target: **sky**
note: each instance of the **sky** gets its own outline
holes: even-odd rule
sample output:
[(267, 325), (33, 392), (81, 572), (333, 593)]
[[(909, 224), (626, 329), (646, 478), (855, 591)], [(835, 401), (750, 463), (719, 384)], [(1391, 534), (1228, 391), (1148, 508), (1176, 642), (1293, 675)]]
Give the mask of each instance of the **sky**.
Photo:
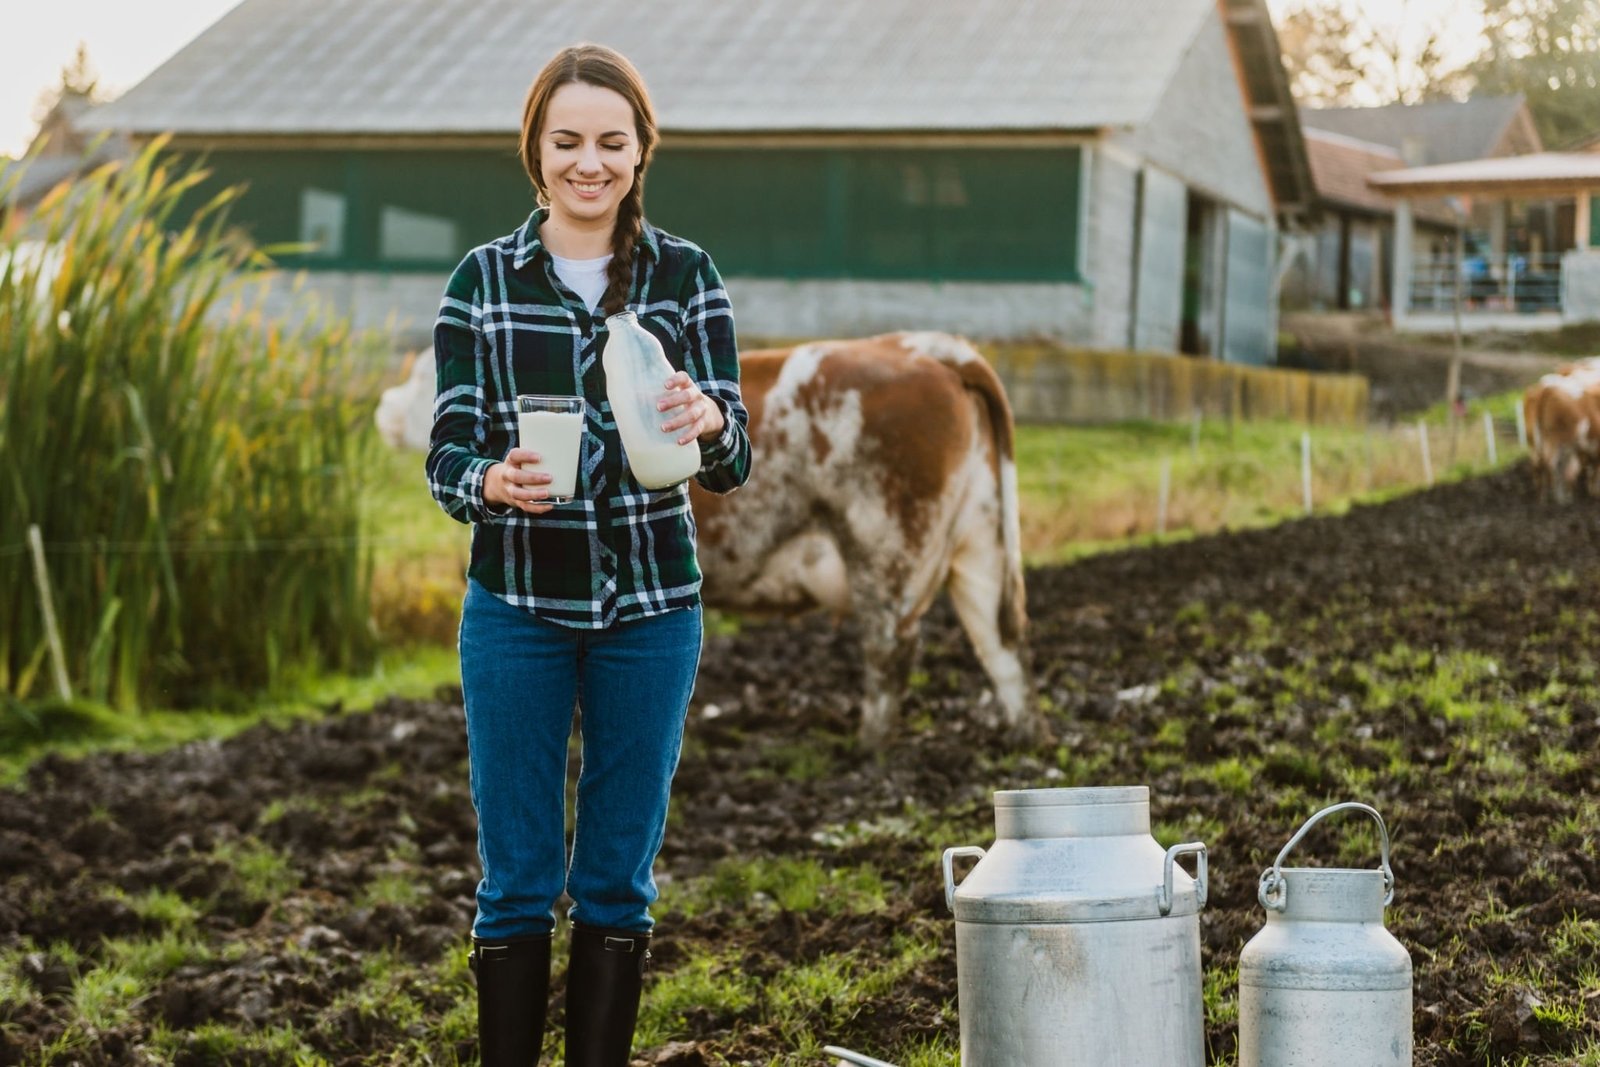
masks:
[[(239, 0), (159, 0), (157, 5), (119, 0), (0, 0), (0, 22), (7, 31), (0, 39), (0, 155), (20, 156), (36, 128), (33, 113), (40, 94), (59, 83), (60, 71), (72, 61), (79, 41), (85, 43), (92, 67), (99, 72), (101, 88), (114, 94), (130, 88), (234, 6)], [(1464, 61), (1474, 54), (1479, 24), (1461, 9), (1477, 7), (1455, 0), (1344, 0), (1375, 19), (1392, 18), (1401, 10), (1418, 27), (1444, 22), (1451, 32), (1452, 57)], [(1269, 9), (1277, 16), (1301, 0), (1268, 0)]]
[(0, 127), (0, 155), (20, 156), (37, 127), (32, 115), (40, 94), (59, 83), (61, 70), (72, 62), (79, 41), (86, 45), (91, 66), (99, 72), (101, 88), (117, 94), (133, 86), (237, 4), (238, 0), (156, 0), (155, 4), (125, 0), (0, 0)]

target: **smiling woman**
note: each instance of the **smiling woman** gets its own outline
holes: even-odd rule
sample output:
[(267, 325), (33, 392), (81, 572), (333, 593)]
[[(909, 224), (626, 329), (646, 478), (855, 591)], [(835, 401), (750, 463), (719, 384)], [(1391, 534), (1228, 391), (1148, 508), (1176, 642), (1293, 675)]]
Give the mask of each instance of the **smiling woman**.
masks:
[[(636, 1020), (657, 890), (650, 871), (666, 830), (667, 805), (701, 646), (700, 579), (686, 478), (720, 494), (745, 483), (751, 457), (729, 301), (717, 271), (703, 250), (646, 222), (642, 181), (658, 136), (653, 107), (638, 73), (622, 55), (595, 45), (563, 49), (538, 73), (526, 100), (519, 153), (540, 205), (517, 232), (468, 252), (447, 286), (435, 332), (438, 389), (427, 476), (434, 496), (448, 514), (475, 527), (459, 644), (472, 786), (483, 872), (473, 930), (481, 1062), (486, 1067), (534, 1067), (542, 1041), (558, 899), (570, 897), (571, 951), (567, 975), (565, 1061), (572, 1067), (626, 1067)], [(613, 370), (625, 336), (653, 337), (664, 355), (658, 378), (639, 383), (645, 405), (688, 456), (689, 468), (663, 489), (624, 447), (610, 398), (627, 390)], [(542, 458), (518, 433), (519, 404), (548, 398), (575, 402), (580, 418), (575, 486), (556, 500)], [(577, 703), (583, 752), (570, 854), (565, 832), (567, 747)]]

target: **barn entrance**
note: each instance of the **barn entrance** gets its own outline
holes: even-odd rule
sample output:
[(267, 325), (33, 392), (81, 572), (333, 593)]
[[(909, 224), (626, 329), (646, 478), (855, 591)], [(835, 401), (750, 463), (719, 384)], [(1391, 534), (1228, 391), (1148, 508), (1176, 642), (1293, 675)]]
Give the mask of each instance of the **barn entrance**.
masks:
[(1224, 261), (1221, 240), (1223, 228), (1220, 224), (1221, 216), (1217, 202), (1189, 190), (1187, 198), (1182, 307), (1179, 348), (1184, 355), (1209, 356), (1217, 354), (1216, 340), (1221, 332), (1218, 312), (1220, 287)]

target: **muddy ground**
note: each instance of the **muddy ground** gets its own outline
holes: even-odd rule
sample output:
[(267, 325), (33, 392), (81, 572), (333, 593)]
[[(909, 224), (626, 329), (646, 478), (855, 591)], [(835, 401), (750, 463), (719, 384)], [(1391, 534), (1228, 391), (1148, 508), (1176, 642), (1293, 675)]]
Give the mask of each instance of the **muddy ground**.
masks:
[[(1031, 752), (1009, 753), (982, 719), (993, 703), (949, 611), (935, 609), (898, 739), (875, 759), (852, 742), (857, 669), (848, 634), (819, 619), (747, 625), (709, 637), (666, 843), (653, 985), (709, 952), (766, 981), (831, 953), (869, 960), (909, 930), (945, 946), (854, 1007), (800, 1005), (801, 1021), (821, 1038), (881, 1056), (956, 1034), (954, 938), (936, 862), (943, 846), (991, 841), (991, 791), (1024, 786), (1148, 784), (1163, 840), (1201, 835), (1211, 848), (1211, 900), (1202, 917), (1211, 1061), (1227, 1062), (1236, 1046), (1233, 966), (1261, 922), (1256, 876), (1297, 825), (1324, 803), (1355, 798), (1379, 807), (1392, 827), (1398, 894), (1388, 924), (1414, 958), (1416, 1063), (1427, 1066), (1593, 1062), (1600, 1054), (1599, 754), (1600, 506), (1546, 507), (1533, 500), (1520, 469), (1332, 517), (1098, 557), (1029, 574), (1035, 685), (1057, 738)], [(299, 1044), (334, 1063), (402, 1062), (451, 1016), (458, 1034), (427, 1060), (472, 1057), (458, 1025), (468, 996), (461, 976), (406, 985), (415, 1013), (384, 1013), (351, 996), (375, 953), (424, 972), (461, 951), (476, 873), (458, 693), (431, 702), (389, 701), (375, 710), (158, 754), (42, 760), (19, 789), (0, 793), (0, 960), (0, 1062), (197, 1063), (226, 1059), (207, 1031), (294, 1026)], [(809, 857), (832, 871), (872, 867), (888, 891), (869, 907), (785, 909), (764, 893), (675, 908), (727, 862)], [(641, 1059), (658, 1064), (788, 1063), (796, 1031), (761, 1004), (730, 1008), (711, 997)], [(86, 1023), (86, 978), (121, 945), (157, 940), (179, 922), (218, 952), (167, 967), (137, 998)], [(1307, 841), (1306, 863), (1374, 865), (1371, 835), (1330, 830)], [(294, 1062), (287, 1055), (256, 1051), (236, 1062)]]

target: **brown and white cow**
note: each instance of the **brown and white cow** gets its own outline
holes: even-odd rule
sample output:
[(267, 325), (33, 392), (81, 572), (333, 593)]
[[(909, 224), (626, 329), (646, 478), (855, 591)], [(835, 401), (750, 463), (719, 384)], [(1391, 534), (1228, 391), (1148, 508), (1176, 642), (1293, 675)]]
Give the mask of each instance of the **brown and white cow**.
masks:
[(857, 618), (863, 635), (865, 686), (860, 734), (866, 744), (879, 745), (892, 732), (915, 658), (920, 620), (942, 588), (948, 587), (955, 610), (991, 680), (1010, 738), (1021, 743), (1042, 737), (1042, 720), (1031, 707), (1023, 644), (1026, 623), (1012, 417), (996, 373), (970, 344), (943, 333), (915, 332), (741, 353), (741, 377), (755, 458), (750, 483), (729, 496), (692, 491), (707, 604), (739, 610), (792, 613), (817, 608)]
[(1569, 499), (1575, 486), (1583, 483), (1590, 495), (1600, 495), (1600, 368), (1578, 364), (1545, 376), (1524, 392), (1524, 416), (1531, 435), (1531, 463), (1539, 493), (1562, 503)]

